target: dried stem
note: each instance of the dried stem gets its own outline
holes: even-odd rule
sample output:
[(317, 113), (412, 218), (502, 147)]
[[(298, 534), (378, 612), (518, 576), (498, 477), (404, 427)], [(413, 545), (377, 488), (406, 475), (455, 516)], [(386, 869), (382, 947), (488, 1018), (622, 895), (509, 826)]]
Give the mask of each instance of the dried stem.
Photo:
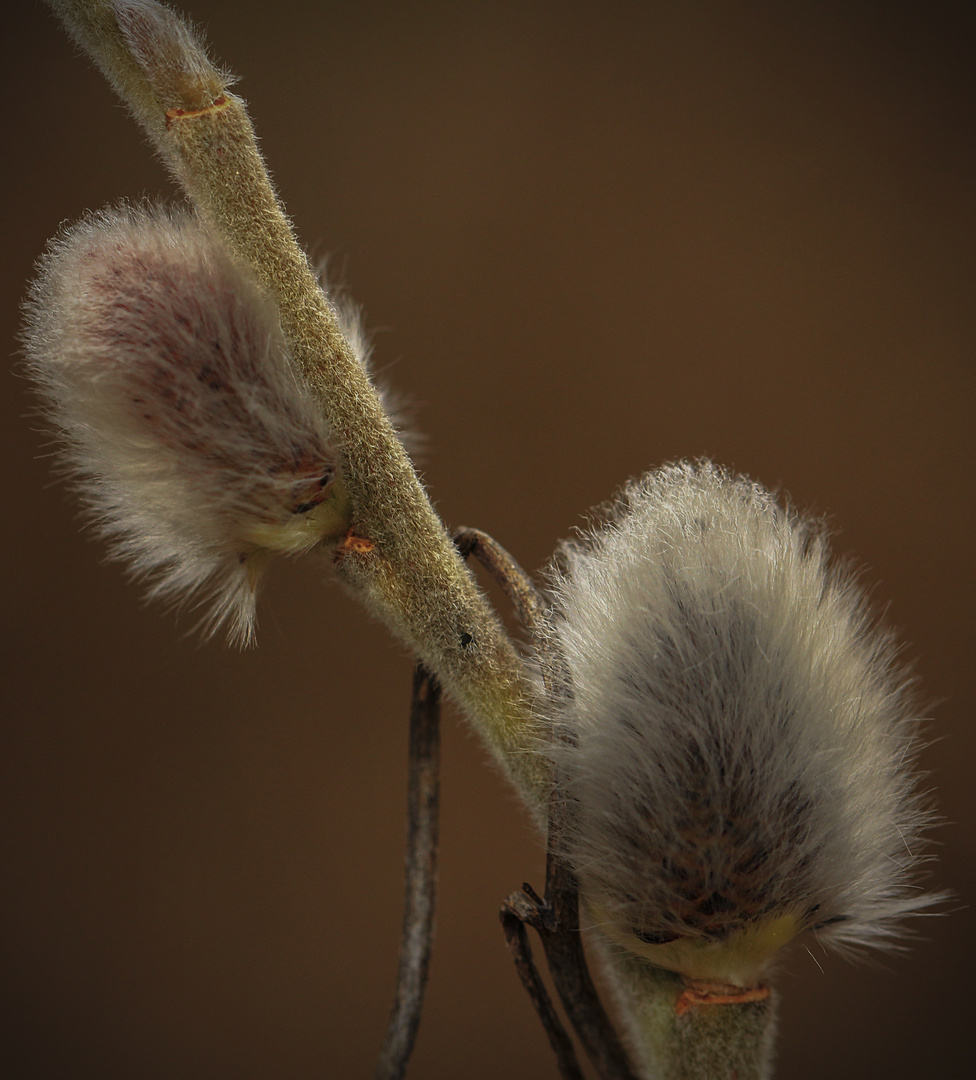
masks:
[(540, 934), (554, 983), (569, 1017), (589, 1057), (603, 1080), (638, 1080), (598, 995), (589, 972), (580, 932), (578, 885), (572, 870), (556, 853), (563, 820), (568, 808), (562, 789), (556, 786), (550, 802), (550, 821), (547, 863), (545, 929)]
[(537, 897), (529, 885), (525, 884), (522, 891), (512, 894), (502, 905), (500, 916), (507, 942), (512, 953), (518, 975), (538, 1014), (557, 1059), (560, 1076), (565, 1080), (582, 1080), (583, 1076), (579, 1066), (574, 1047), (553, 1005), (535, 964), (525, 925), (535, 925), (539, 919), (539, 910), (544, 901)]
[(539, 637), (544, 620), (545, 608), (542, 598), (529, 577), (506, 549), (485, 532), (474, 528), (462, 527), (454, 533), (454, 542), (462, 557), (473, 555), (491, 574), (512, 604), (521, 622), (534, 637)]
[(408, 828), (403, 926), (396, 990), (387, 1031), (373, 1080), (399, 1080), (404, 1076), (420, 1022), (433, 938), (436, 901), (439, 793), (439, 735), (440, 689), (435, 678), (418, 663), (414, 671), (410, 718), (409, 753)]
[(545, 900), (541, 900), (529, 886), (509, 897), (502, 906), (502, 921), (510, 947), (521, 946), (521, 956), (516, 952), (516, 964), (521, 978), (546, 1030), (565, 1077), (574, 1078), (575, 1056), (568, 1060), (564, 1044), (565, 1033), (539, 980), (527, 942), (516, 938), (512, 924), (513, 919), (531, 925), (539, 934), (555, 986), (566, 1012), (601, 1080), (638, 1080), (614, 1028), (599, 998), (588, 969), (579, 926), (578, 887), (574, 874), (557, 853), (560, 833), (568, 808), (562, 790), (557, 784), (550, 801)]

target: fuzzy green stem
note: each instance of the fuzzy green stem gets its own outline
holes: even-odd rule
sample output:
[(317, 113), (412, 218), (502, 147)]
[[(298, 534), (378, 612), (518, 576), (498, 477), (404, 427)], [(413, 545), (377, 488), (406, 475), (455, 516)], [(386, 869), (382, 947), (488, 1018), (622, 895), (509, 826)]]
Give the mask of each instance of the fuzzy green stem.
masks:
[(772, 989), (756, 1000), (715, 1004), (685, 1004), (688, 986), (680, 975), (651, 965), (644, 959), (601, 941), (598, 945), (628, 1027), (631, 1046), (647, 1080), (767, 1080), (771, 1077), (779, 995)]
[(401, 446), (364, 369), (341, 335), (335, 313), (320, 287), (275, 194), (242, 101), (227, 91), (228, 77), (211, 63), (190, 29), (169, 9), (153, 3), (103, 0), (47, 0), (124, 99), (208, 225), (275, 299), (294, 359), (311, 386), (331, 426), (351, 504), (354, 541), (337, 548), (336, 573), (417, 654), (480, 729), (495, 754), (539, 814), (543, 817), (548, 784), (537, 741), (533, 690), (516, 651), (458, 555)]

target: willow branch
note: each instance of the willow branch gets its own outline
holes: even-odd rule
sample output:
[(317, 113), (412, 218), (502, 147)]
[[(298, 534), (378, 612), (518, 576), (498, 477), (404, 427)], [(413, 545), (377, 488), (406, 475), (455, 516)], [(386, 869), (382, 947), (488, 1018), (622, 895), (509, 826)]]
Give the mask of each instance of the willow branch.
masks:
[(676, 973), (662, 969), (604, 939), (602, 944), (606, 973), (615, 985), (633, 1047), (647, 1076), (664, 1077), (668, 1080), (771, 1080), (779, 998), (775, 990), (762, 993), (742, 993), (737, 1001), (727, 996), (711, 1003), (706, 995), (689, 995), (689, 981)]
[(336, 575), (407, 644), (461, 706), (540, 816), (544, 815), (546, 780), (536, 745), (538, 736), (531, 684), (514, 647), (463, 564), (404, 451), (364, 369), (341, 334), (334, 309), (323, 292), (276, 196), (242, 100), (229, 91), (229, 76), (211, 62), (193, 31), (171, 10), (149, 0), (48, 0), (71, 34), (89, 54), (129, 106), (204, 221), (276, 301), (294, 362), (310, 385), (330, 425), (352, 509), (353, 533), (334, 550)]

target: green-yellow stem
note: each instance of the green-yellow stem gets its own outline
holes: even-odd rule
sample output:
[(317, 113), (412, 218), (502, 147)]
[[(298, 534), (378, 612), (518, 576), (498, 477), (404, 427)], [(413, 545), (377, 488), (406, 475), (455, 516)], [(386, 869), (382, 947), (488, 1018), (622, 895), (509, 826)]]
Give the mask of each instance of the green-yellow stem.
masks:
[(276, 300), (294, 358), (315, 393), (330, 424), (352, 508), (353, 531), (360, 542), (340, 545), (336, 555), (336, 572), (434, 672), (486, 738), (492, 750), (541, 817), (547, 793), (547, 776), (537, 748), (533, 689), (517, 652), (456, 552), (450, 536), (433, 509), (362, 366), (343, 338), (334, 312), (319, 285), (274, 192), (243, 103), (226, 89), (227, 80), (171, 11), (102, 0), (49, 0), (77, 41), (86, 49), (132, 110), (206, 222)]
[(767, 1080), (771, 1077), (778, 1002), (776, 991), (742, 992), (741, 1000), (716, 1003), (695, 999), (684, 979), (610, 943), (598, 943), (629, 1030), (631, 1049), (647, 1080)]

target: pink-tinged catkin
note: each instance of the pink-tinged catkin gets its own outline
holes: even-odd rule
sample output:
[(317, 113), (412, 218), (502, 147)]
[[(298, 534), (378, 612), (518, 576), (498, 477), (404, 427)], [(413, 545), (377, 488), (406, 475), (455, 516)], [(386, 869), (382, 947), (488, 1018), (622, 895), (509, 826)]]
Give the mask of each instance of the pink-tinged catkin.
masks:
[(341, 535), (348, 526), (328, 426), (292, 365), (274, 304), (191, 213), (125, 206), (96, 213), (56, 237), (44, 256), (27, 305), (26, 351), (30, 371), (66, 445), (64, 457), (114, 554), (151, 581), (150, 595), (205, 604), (204, 628), (210, 633), (225, 624), (232, 641), (247, 643), (254, 632), (256, 583), (269, 551), (297, 554)]

